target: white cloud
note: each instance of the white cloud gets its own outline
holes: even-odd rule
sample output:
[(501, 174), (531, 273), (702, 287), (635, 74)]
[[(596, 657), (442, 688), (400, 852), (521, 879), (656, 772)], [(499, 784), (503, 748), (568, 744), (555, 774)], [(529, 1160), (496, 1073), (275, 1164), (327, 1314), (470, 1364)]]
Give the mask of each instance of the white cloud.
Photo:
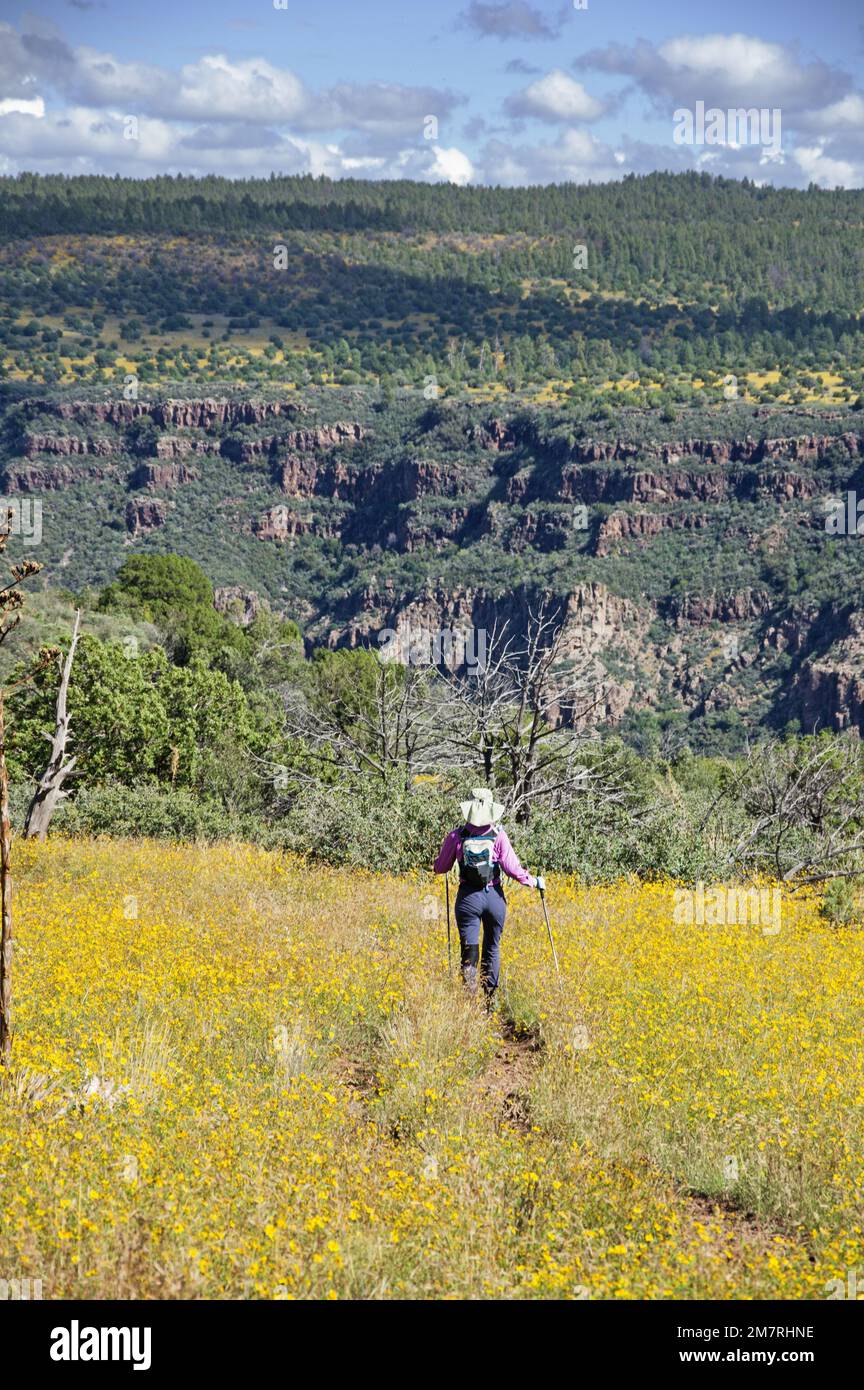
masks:
[(335, 177), (410, 178), (467, 185), (476, 175), (470, 158), (460, 149), (421, 142), (380, 155), (349, 150), (339, 141), (325, 142), (242, 122), (204, 123), (191, 129), (187, 124), (146, 117), (137, 121), (134, 138), (127, 138), (129, 123), (124, 112), (76, 106), (39, 117), (17, 111), (0, 114), (0, 171), (12, 174), (22, 167), (40, 172), (119, 173), (141, 177), (164, 171), (201, 175), (213, 172), (230, 177), (267, 176), (273, 170)]
[[(274, 169), (338, 175), (362, 171), (367, 177), (404, 176), (469, 182), (474, 173), (470, 159), (461, 150), (440, 145), (434, 150), (423, 140), (425, 119), (433, 114), (442, 124), (466, 98), (450, 90), (389, 82), (341, 83), (313, 92), (295, 73), (261, 56), (235, 60), (225, 53), (209, 53), (175, 70), (144, 63), (122, 61), (99, 48), (70, 46), (52, 24), (30, 16), (20, 31), (0, 21), (0, 155), (6, 168), (63, 169), (63, 160), (76, 169), (144, 175), (164, 169), (194, 173), (265, 174)], [(137, 122), (136, 138), (128, 139), (130, 116)]]
[(15, 113), (27, 114), (39, 118), (44, 117), (45, 111), (45, 105), (43, 97), (37, 97), (31, 100), (16, 98), (9, 98), (0, 100), (0, 115)]
[(168, 71), (148, 64), (120, 62), (111, 55), (89, 47), (82, 47), (72, 50), (64, 44), (62, 57), (57, 47), (53, 46), (33, 64), (33, 74), (42, 83), (72, 101), (91, 106), (114, 106), (121, 103), (127, 109), (146, 110), (152, 113), (173, 114), (170, 109), (177, 82)]
[(171, 155), (177, 138), (175, 129), (168, 123), (152, 120), (139, 122), (137, 139), (126, 139), (123, 114), (81, 107), (69, 107), (60, 112), (48, 112), (42, 117), (16, 112), (0, 116), (0, 150), (31, 168), (40, 162), (67, 159), (83, 163), (88, 168), (116, 167), (132, 172), (138, 163), (157, 163)]
[(716, 34), (678, 36), (657, 45), (641, 38), (632, 47), (616, 42), (583, 55), (573, 64), (577, 69), (616, 73), (631, 77), (659, 110), (667, 111), (673, 105), (693, 105), (701, 99), (709, 106), (781, 106), (784, 116), (832, 100), (838, 100), (852, 87), (851, 77), (819, 60), (802, 62), (792, 45), (770, 42), (749, 34)]
[(162, 114), (179, 117), (201, 117), (269, 122), (295, 120), (303, 116), (309, 105), (310, 97), (301, 81), (287, 70), (276, 68), (266, 60), (254, 58), (233, 63), (223, 54), (206, 56), (196, 63), (184, 66), (181, 70), (179, 85), (174, 98), (162, 103)]
[(743, 96), (757, 84), (774, 93), (787, 87), (795, 69), (784, 46), (741, 34), (712, 34), (701, 36), (683, 36), (672, 39), (660, 45), (659, 54), (673, 70), (709, 81), (719, 80)]
[[(731, 141), (723, 148), (689, 152), (695, 165), (730, 177), (805, 182), (809, 179), (827, 185), (861, 186), (862, 161), (856, 149), (841, 148), (842, 140), (853, 146), (864, 136), (864, 96), (855, 89), (851, 75), (820, 60), (802, 60), (795, 46), (740, 33), (726, 34), (679, 35), (656, 45), (641, 38), (632, 45), (612, 43), (582, 55), (573, 65), (579, 70), (615, 73), (632, 78), (635, 89), (648, 97), (655, 112), (671, 117), (675, 109), (694, 110), (698, 101), (708, 108), (780, 111), (783, 135), (783, 152), (766, 153), (756, 146), (736, 147)], [(673, 159), (657, 147), (655, 168), (681, 167), (681, 150)]]
[(862, 186), (864, 182), (864, 164), (860, 163), (857, 166), (849, 160), (831, 157), (821, 142), (811, 146), (799, 146), (793, 153), (794, 159), (808, 179), (821, 187), (832, 188), (839, 186), (849, 188)]
[(591, 132), (575, 129), (564, 130), (554, 142), (531, 145), (521, 145), (495, 140), (488, 142), (484, 149), (481, 162), (482, 182), (515, 185), (572, 182), (580, 183), (609, 181), (621, 178), (627, 171), (617, 151), (594, 136)]
[(433, 114), (444, 120), (465, 98), (449, 90), (381, 82), (358, 84), (343, 83), (314, 93), (293, 72), (259, 56), (235, 61), (223, 53), (208, 54), (176, 71), (143, 63), (123, 63), (109, 53), (86, 46), (71, 48), (56, 32), (18, 33), (10, 24), (0, 23), (0, 97), (30, 101), (52, 93), (80, 107), (123, 109), (126, 113), (172, 120), (205, 121), (233, 120), (270, 125), (289, 124), (296, 130), (317, 131), (348, 129), (405, 134), (421, 129), (424, 116)]
[(443, 121), (465, 98), (450, 91), (425, 87), (409, 87), (395, 83), (373, 82), (365, 84), (340, 84), (323, 92), (310, 102), (302, 120), (308, 128), (344, 128), (387, 137), (422, 134), (424, 119), (431, 114)]
[[(803, 61), (793, 47), (741, 34), (681, 35), (660, 43), (611, 44), (578, 60), (576, 67), (626, 75), (667, 116), (679, 105), (782, 107), (785, 165), (766, 165), (761, 148), (683, 149), (670, 145), (638, 144), (625, 135), (615, 146), (579, 127), (613, 111), (617, 102), (597, 100), (574, 78), (556, 67), (512, 94), (503, 105), (509, 118), (539, 120), (557, 128), (546, 142), (514, 144), (501, 124), (496, 131), (479, 120), (461, 124), (460, 142), (492, 135), (478, 156), (446, 141), (457, 135), (443, 124), (465, 98), (449, 90), (387, 82), (343, 83), (311, 90), (297, 74), (264, 57), (233, 58), (213, 52), (175, 69), (121, 60), (97, 48), (70, 46), (51, 23), (30, 17), (20, 31), (0, 21), (0, 171), (123, 173), (142, 176), (164, 171), (239, 177), (284, 172), (473, 183), (601, 182), (630, 172), (701, 167), (732, 177), (854, 187), (864, 183), (864, 97), (848, 75), (819, 61)], [(529, 4), (473, 6), (490, 33), (506, 34), (507, 26), (532, 25)], [(441, 122), (442, 139), (424, 140), (424, 120), (432, 114)], [(128, 139), (129, 115), (137, 118), (137, 139)], [(509, 66), (526, 77), (524, 59)]]
[(864, 133), (864, 95), (857, 91), (849, 93), (838, 101), (818, 110), (807, 113), (802, 117), (799, 123), (802, 129), (818, 131), (827, 133), (856, 132)]
[(518, 93), (511, 95), (505, 102), (505, 110), (513, 117), (533, 117), (544, 121), (567, 122), (593, 120), (602, 115), (605, 109), (603, 104), (590, 95), (581, 84), (559, 69), (554, 69)]
[(456, 147), (448, 148), (433, 146), (434, 162), (424, 177), (430, 180), (449, 182), (462, 186), (471, 182), (474, 177), (474, 167), (468, 156)]

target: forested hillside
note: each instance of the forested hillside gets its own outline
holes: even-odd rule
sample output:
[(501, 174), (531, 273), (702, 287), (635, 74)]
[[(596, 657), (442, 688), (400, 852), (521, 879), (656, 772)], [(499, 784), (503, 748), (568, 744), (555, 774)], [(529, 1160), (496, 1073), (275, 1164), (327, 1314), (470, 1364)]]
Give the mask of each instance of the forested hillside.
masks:
[(830, 508), (864, 484), (864, 193), (762, 188), (698, 175), (654, 175), (603, 186), (502, 189), (277, 177), (261, 180), (22, 177), (0, 180), (0, 459), (5, 494), (19, 510), (38, 505), (43, 580), (77, 594), (103, 588), (131, 553), (188, 555), (251, 613), (262, 600), (300, 627), (306, 649), (377, 645), (381, 632), (525, 625), (530, 608), (550, 596), (603, 679), (600, 720), (642, 748), (672, 740), (712, 751), (737, 751), (753, 733), (862, 727), (861, 632), (854, 600), (863, 567), (854, 524), (828, 528)]
[(174, 178), (143, 180), (22, 176), (0, 180), (0, 297), (7, 308), (0, 324), (0, 367), (7, 378), (54, 383), (91, 380), (120, 388), (131, 373), (141, 382), (224, 380), (245, 384), (365, 383), (385, 392), (405, 388), (582, 400), (621, 392), (637, 404), (721, 400), (731, 392), (761, 400), (858, 399), (863, 385), (864, 193), (762, 188), (704, 176), (658, 174), (610, 185), (509, 190), (274, 177), (264, 181)]

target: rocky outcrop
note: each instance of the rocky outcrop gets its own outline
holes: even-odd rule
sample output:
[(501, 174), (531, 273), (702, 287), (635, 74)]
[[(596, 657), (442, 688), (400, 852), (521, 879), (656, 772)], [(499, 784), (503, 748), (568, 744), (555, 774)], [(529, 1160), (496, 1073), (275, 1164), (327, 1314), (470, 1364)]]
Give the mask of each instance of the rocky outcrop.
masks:
[(210, 398), (187, 400), (167, 400), (159, 402), (128, 400), (64, 402), (40, 401), (34, 403), (42, 413), (50, 413), (61, 419), (77, 421), (103, 420), (116, 425), (128, 424), (144, 416), (150, 416), (158, 425), (205, 429), (215, 426), (228, 427), (257, 424), (276, 417), (294, 419), (302, 413), (302, 406), (294, 401), (219, 400)]
[(274, 477), (283, 492), (294, 498), (318, 497), (361, 505), (374, 497), (385, 506), (392, 507), (417, 500), (425, 496), (455, 497), (460, 491), (460, 471), (433, 461), (405, 458), (386, 466), (380, 463), (370, 463), (360, 468), (339, 458), (321, 459), (310, 453), (300, 454), (290, 452), (277, 460), (274, 467)]
[(292, 509), (282, 503), (270, 509), (252, 523), (253, 534), (262, 540), (283, 542), (314, 530), (313, 514)]
[(510, 425), (499, 419), (490, 419), (485, 425), (477, 427), (472, 426), (467, 429), (467, 439), (471, 442), (476, 442), (482, 447), (499, 451), (506, 449), (511, 449), (516, 446), (517, 438), (516, 434)]
[(241, 440), (234, 447), (229, 441), (226, 452), (241, 463), (251, 463), (260, 458), (274, 457), (287, 451), (289, 456), (300, 454), (320, 455), (328, 452), (337, 446), (354, 444), (366, 437), (362, 426), (356, 423), (338, 423), (333, 425), (278, 434), (265, 435), (255, 439)]
[(461, 490), (464, 470), (432, 459), (405, 457), (397, 463), (390, 476), (395, 496), (401, 503), (413, 501), (425, 496), (448, 497), (457, 496)]
[(197, 480), (200, 475), (196, 470), (183, 463), (165, 463), (143, 462), (137, 466), (129, 476), (129, 486), (133, 488), (154, 487), (161, 489), (168, 489)]
[(246, 589), (237, 585), (214, 588), (214, 606), (217, 612), (221, 613), (242, 627), (248, 626), (262, 610), (269, 607), (256, 591)]
[(418, 511), (410, 507), (402, 507), (397, 515), (395, 529), (382, 538), (384, 545), (394, 544), (401, 552), (408, 553), (430, 546), (438, 549), (445, 541), (457, 539), (463, 531), (471, 514), (470, 506), (454, 506), (449, 508), (436, 507), (434, 513)]
[(183, 458), (191, 454), (204, 456), (218, 454), (220, 450), (219, 441), (207, 439), (193, 439), (169, 435), (163, 436), (156, 440), (154, 448), (155, 457), (162, 459), (172, 459)]
[(362, 426), (355, 422), (340, 422), (332, 425), (289, 432), (284, 438), (284, 444), (290, 450), (298, 452), (320, 452), (340, 445), (357, 443), (365, 437), (365, 432)]
[(850, 431), (838, 435), (814, 434), (777, 438), (708, 439), (686, 438), (674, 442), (584, 438), (570, 441), (559, 436), (545, 436), (531, 421), (504, 422), (493, 418), (482, 427), (469, 429), (467, 438), (497, 452), (518, 447), (528, 448), (538, 457), (562, 464), (627, 464), (639, 459), (656, 459), (665, 467), (675, 465), (685, 458), (710, 464), (741, 463), (750, 466), (764, 462), (783, 461), (798, 463), (816, 462), (832, 449), (852, 460), (864, 458), (864, 434)]
[(788, 618), (785, 630), (772, 628), (766, 634), (766, 642), (773, 638), (772, 644), (797, 656), (781, 706), (784, 717), (798, 718), (803, 732), (854, 730), (864, 736), (864, 612), (853, 603), (839, 607), (835, 604), (811, 614)]
[(118, 452), (120, 442), (114, 437), (93, 437), (89, 436), (36, 434), (25, 433), (21, 442), (21, 452), (28, 458), (32, 458), (40, 454), (55, 455), (67, 457), (86, 456), (108, 457)]
[(672, 595), (661, 604), (661, 612), (679, 628), (686, 624), (702, 626), (712, 623), (745, 623), (759, 618), (771, 610), (772, 600), (769, 593), (757, 590), (745, 589), (740, 592)]
[[(851, 597), (861, 571), (849, 550), (823, 567), (815, 530), (824, 530), (823, 498), (854, 490), (864, 496), (864, 433), (827, 433), (842, 414), (795, 414), (794, 436), (764, 415), (740, 412), (746, 428), (738, 438), (718, 439), (697, 432), (723, 430), (722, 415), (692, 415), (677, 440), (587, 437), (551, 414), (485, 419), (470, 413), (422, 411), (397, 444), (393, 418), (358, 406), (358, 418), (328, 423), (331, 396), (318, 393), (322, 418), (289, 401), (190, 400), (17, 403), (1, 421), (6, 493), (37, 496), (107, 480), (98, 498), (81, 487), (83, 512), (55, 507), (56, 524), (70, 532), (71, 573), (80, 583), (83, 549), (98, 528), (116, 558), (118, 529), (125, 523), (127, 542), (164, 526), (176, 501), (188, 516), (193, 497), (218, 515), (226, 546), (241, 532), (233, 558), (258, 554), (262, 584), (292, 586), (291, 609), (313, 638), (339, 645), (371, 640), (383, 629), (431, 634), (459, 626), (479, 637), (504, 622), (524, 633), (530, 600), (518, 585), (571, 586), (561, 600), (567, 650), (599, 687), (602, 718), (613, 724), (638, 711), (685, 709), (696, 717), (736, 710), (757, 724), (800, 720), (803, 727), (860, 727), (864, 645), (850, 615), (800, 612), (793, 607), (795, 593), (834, 593), (835, 574), (849, 573)], [(309, 545), (325, 575), (316, 588), (303, 568), (249, 546), (249, 536), (287, 548), (303, 536), (338, 538), (344, 547)], [(258, 600), (252, 591), (232, 585), (218, 591), (217, 606), (241, 624), (253, 620)], [(454, 589), (458, 575), (492, 573), (513, 575), (513, 590), (495, 595), (481, 587)], [(190, 525), (183, 544), (207, 567), (205, 527)], [(385, 551), (391, 579), (356, 590)], [(471, 568), (458, 554), (483, 541), (482, 562)], [(715, 544), (737, 550), (711, 568)], [(637, 595), (642, 583), (652, 598), (623, 600), (612, 589)], [(74, 550), (75, 516), (82, 517), (80, 552)], [(198, 479), (191, 498), (171, 495)], [(351, 415), (348, 394), (335, 412)], [(729, 574), (738, 591), (718, 588)]]
[(292, 497), (299, 498), (318, 497), (336, 502), (347, 502), (355, 505), (364, 503), (374, 494), (384, 473), (382, 464), (358, 468), (339, 459), (324, 461), (290, 455), (276, 465), (275, 476), (283, 492)]
[(860, 670), (854, 670), (845, 665), (838, 667), (824, 663), (805, 663), (794, 687), (798, 710), (798, 717), (803, 731), (809, 733), (825, 729), (836, 732), (853, 729), (864, 735), (864, 678)]
[(146, 500), (142, 499), (130, 499), (126, 504), (125, 519), (127, 532), (134, 538), (164, 525), (168, 510), (167, 503), (159, 499)]
[(821, 477), (788, 469), (776, 470), (726, 468), (704, 470), (671, 468), (667, 471), (594, 468), (567, 464), (556, 478), (535, 469), (521, 469), (507, 480), (505, 494), (510, 503), (522, 503), (535, 500), (550, 500), (588, 504), (611, 503), (668, 504), (677, 501), (695, 501), (706, 502), (808, 499), (829, 493), (832, 486), (831, 474)]
[(666, 530), (696, 530), (706, 528), (710, 523), (710, 517), (703, 514), (637, 511), (633, 512), (615, 512), (603, 520), (598, 527), (594, 543), (594, 554), (601, 557), (607, 555), (634, 540), (648, 540)]
[(797, 655), (804, 651), (807, 642), (810, 624), (798, 617), (786, 616), (775, 624), (770, 622), (764, 627), (762, 635), (762, 644), (764, 648)]
[[(290, 432), (242, 442), (235, 451), (240, 461), (247, 462), (263, 455), (267, 456), (280, 447), (296, 452), (323, 453), (338, 445), (356, 443), (365, 436), (362, 427), (356, 424), (339, 424), (320, 428)], [(92, 455), (106, 457), (124, 450), (125, 444), (122, 436), (93, 436), (25, 432), (21, 438), (20, 451), (27, 458), (42, 454), (68, 456)], [(176, 459), (190, 454), (215, 455), (220, 452), (220, 440), (212, 438), (196, 438), (167, 434), (157, 438), (147, 451), (162, 459)], [(186, 424), (184, 420), (167, 422), (161, 409), (154, 407), (151, 417), (155, 425), (170, 423)]]
[(327, 472), (313, 456), (302, 457), (290, 453), (277, 464), (275, 476), (283, 492), (292, 497), (299, 498), (310, 498), (318, 493)]
[[(403, 662), (430, 660), (430, 654), (452, 671), (464, 671), (490, 659), (495, 641), (506, 641), (506, 633), (519, 640), (539, 599), (525, 592), (497, 597), (482, 588), (450, 591), (429, 587), (418, 597), (396, 595), (389, 583), (379, 588), (374, 579), (363, 596), (362, 612), (342, 627), (331, 627), (325, 637), (331, 647), (370, 645)], [(634, 697), (635, 681), (623, 681), (609, 673), (605, 659), (613, 656), (617, 663), (627, 654), (637, 667), (645, 657), (646, 635), (654, 613), (614, 594), (599, 582), (580, 585), (558, 602), (557, 616), (563, 624), (562, 663), (577, 667), (584, 680), (586, 695), (580, 711), (553, 705), (549, 712), (552, 721), (619, 723)]]
[(83, 480), (97, 481), (109, 475), (111, 469), (92, 464), (80, 469), (61, 464), (35, 464), (29, 466), (17, 467), (11, 464), (4, 472), (2, 485), (4, 493), (11, 495), (18, 493), (39, 493), (63, 490)]
[(301, 411), (297, 403), (280, 401), (268, 402), (229, 400), (218, 400), (206, 398), (202, 400), (170, 400), (154, 405), (151, 414), (158, 425), (202, 429), (235, 427), (241, 425), (254, 425), (276, 417), (295, 419)]
[(808, 500), (830, 492), (830, 477), (820, 478), (816, 475), (785, 470), (770, 471), (759, 470), (754, 472), (732, 474), (730, 481), (736, 499), (742, 501), (773, 500), (779, 501)]

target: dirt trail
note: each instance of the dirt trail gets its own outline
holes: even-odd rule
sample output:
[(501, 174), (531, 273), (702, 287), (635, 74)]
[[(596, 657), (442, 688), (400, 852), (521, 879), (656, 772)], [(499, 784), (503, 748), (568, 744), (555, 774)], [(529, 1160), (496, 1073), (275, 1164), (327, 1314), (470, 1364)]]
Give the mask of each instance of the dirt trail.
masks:
[[(645, 1155), (625, 1164), (621, 1160), (610, 1158), (604, 1161), (607, 1169), (643, 1167), (669, 1186), (681, 1211), (683, 1223), (707, 1229), (706, 1243), (725, 1247), (745, 1258), (758, 1258), (789, 1244), (806, 1245), (799, 1233), (764, 1220), (726, 1196), (700, 1193), (687, 1188), (675, 1175), (659, 1168)], [(542, 1063), (544, 1045), (538, 1031), (520, 1032), (509, 1018), (501, 1015), (499, 1022), (501, 1041), (482, 1078), (482, 1092), (497, 1109), (500, 1126), (511, 1125), (524, 1135), (531, 1131), (530, 1092), (532, 1080)]]
[[(723, 1194), (705, 1194), (689, 1189), (676, 1175), (657, 1166), (646, 1153), (625, 1158), (601, 1155), (604, 1168), (610, 1172), (619, 1168), (624, 1176), (639, 1170), (665, 1190), (666, 1199), (678, 1213), (682, 1228), (691, 1230), (703, 1248), (728, 1264), (728, 1298), (735, 1298), (741, 1269), (750, 1261), (762, 1261), (772, 1255), (781, 1257), (795, 1247), (810, 1259), (807, 1243), (798, 1232), (761, 1218)], [(544, 1043), (538, 1029), (522, 1031), (508, 1016), (501, 1014), (494, 1019), (498, 1037), (495, 1051), (479, 1078), (478, 1097), (492, 1115), (499, 1131), (509, 1128), (522, 1136), (529, 1136), (534, 1122), (530, 1104), (531, 1087), (544, 1059)], [(378, 1094), (379, 1078), (372, 1058), (341, 1057), (341, 1079), (352, 1099), (352, 1108), (361, 1115)]]
[(499, 1020), (501, 1039), (494, 1056), (485, 1069), (482, 1080), (482, 1092), (498, 1110), (500, 1124), (510, 1124), (527, 1133), (531, 1127), (528, 1103), (528, 1095), (533, 1076), (540, 1063), (543, 1045), (537, 1032), (527, 1033), (518, 1031), (510, 1019), (502, 1016)]

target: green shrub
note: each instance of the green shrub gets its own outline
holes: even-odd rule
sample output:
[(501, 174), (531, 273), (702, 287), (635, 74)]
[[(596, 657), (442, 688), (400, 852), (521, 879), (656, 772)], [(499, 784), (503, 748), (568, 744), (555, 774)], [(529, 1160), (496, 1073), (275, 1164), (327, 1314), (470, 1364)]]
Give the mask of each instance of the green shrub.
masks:
[(861, 918), (861, 910), (857, 900), (861, 885), (860, 881), (853, 878), (834, 879), (826, 885), (820, 910), (822, 916), (833, 925), (846, 926)]
[(52, 823), (52, 830), (67, 834), (104, 834), (174, 840), (217, 840), (231, 836), (254, 838), (254, 826), (251, 821), (245, 824), (232, 821), (220, 806), (199, 799), (184, 789), (165, 790), (145, 785), (133, 788), (115, 784), (83, 788), (75, 799), (62, 804)]

